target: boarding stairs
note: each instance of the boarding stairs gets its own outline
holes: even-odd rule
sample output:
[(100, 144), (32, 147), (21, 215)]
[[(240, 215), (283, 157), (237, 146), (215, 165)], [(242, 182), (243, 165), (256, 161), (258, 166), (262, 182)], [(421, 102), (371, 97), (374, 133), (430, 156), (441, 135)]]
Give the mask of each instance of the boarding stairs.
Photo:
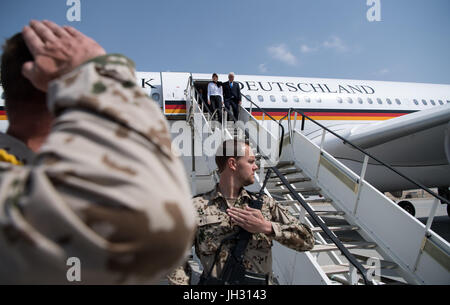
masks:
[[(273, 254), (273, 269), (276, 281), (280, 284), (323, 284), (327, 285), (340, 284), (350, 285), (367, 284), (450, 284), (449, 261), (450, 244), (430, 229), (439, 199), (445, 200), (437, 195), (428, 222), (425, 226), (364, 180), (365, 173), (369, 157), (366, 155), (362, 172), (357, 175), (329, 154), (320, 146), (311, 141), (298, 130), (290, 127), (291, 113), (288, 114), (289, 125), (288, 135), (284, 135), (284, 127), (245, 96), (250, 108), (240, 107), (239, 119), (235, 122), (227, 120), (225, 111), (221, 124), (213, 124), (212, 116), (206, 117), (203, 110), (195, 98), (195, 87), (188, 85), (187, 94), (189, 109), (188, 120), (195, 130), (211, 134), (217, 132), (225, 139), (242, 136), (248, 140), (261, 159), (260, 170), (256, 183), (248, 189), (257, 191), (267, 179), (265, 192), (286, 208), (302, 222), (308, 224), (314, 233), (316, 244), (312, 250), (307, 252), (296, 252), (274, 241)], [(210, 186), (219, 180), (211, 159), (204, 162), (209, 165)], [(264, 113), (262, 122), (252, 115), (253, 110)], [(302, 128), (305, 123), (305, 116), (310, 122), (315, 121), (302, 113)], [(194, 171), (192, 183), (198, 188), (199, 184)], [(269, 149), (264, 148), (265, 140), (272, 144)], [(279, 129), (275, 132), (268, 127), (277, 125)], [(323, 140), (327, 131), (324, 126)]]

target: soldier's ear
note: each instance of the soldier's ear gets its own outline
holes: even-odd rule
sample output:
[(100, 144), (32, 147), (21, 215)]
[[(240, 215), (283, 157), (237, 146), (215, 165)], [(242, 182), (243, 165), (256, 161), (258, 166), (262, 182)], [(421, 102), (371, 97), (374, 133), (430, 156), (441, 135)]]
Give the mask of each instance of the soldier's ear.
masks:
[(237, 159), (233, 157), (227, 159), (227, 164), (230, 169), (234, 171), (237, 170)]

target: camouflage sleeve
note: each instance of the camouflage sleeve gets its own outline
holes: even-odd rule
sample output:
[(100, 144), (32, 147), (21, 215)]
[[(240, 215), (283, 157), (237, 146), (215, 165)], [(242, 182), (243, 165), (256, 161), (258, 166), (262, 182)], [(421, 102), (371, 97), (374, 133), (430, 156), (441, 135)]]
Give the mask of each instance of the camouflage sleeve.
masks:
[(274, 239), (284, 245), (296, 251), (307, 251), (313, 248), (315, 241), (313, 234), (308, 225), (302, 223), (296, 218), (284, 207), (277, 204), (272, 198), (265, 196), (265, 202), (269, 205), (272, 218), (272, 224)]
[(192, 272), (188, 263), (189, 262), (187, 262), (182, 265), (178, 267), (170, 273), (167, 277), (168, 281), (170, 285), (190, 285), (191, 273)]
[(73, 280), (83, 283), (154, 283), (182, 262), (185, 252), (191, 247), (195, 225), (194, 211), (183, 165), (171, 152), (171, 141), (167, 123), (158, 106), (135, 84), (134, 63), (120, 55), (107, 55), (94, 59), (51, 83), (48, 92), (48, 107), (55, 115), (54, 125), (34, 164), (22, 167), (3, 164), (0, 168), (0, 283), (68, 283)]

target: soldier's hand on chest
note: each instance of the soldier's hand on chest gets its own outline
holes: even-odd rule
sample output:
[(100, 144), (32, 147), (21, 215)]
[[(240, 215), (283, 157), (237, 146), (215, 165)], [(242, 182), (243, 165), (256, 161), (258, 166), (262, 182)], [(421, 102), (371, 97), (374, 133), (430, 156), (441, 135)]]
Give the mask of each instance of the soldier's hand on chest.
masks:
[(231, 218), (232, 222), (236, 224), (251, 233), (263, 233), (268, 234), (272, 233), (272, 225), (270, 221), (266, 220), (259, 209), (254, 209), (249, 207), (245, 207), (244, 209), (232, 207), (229, 209), (227, 209), (227, 213)]

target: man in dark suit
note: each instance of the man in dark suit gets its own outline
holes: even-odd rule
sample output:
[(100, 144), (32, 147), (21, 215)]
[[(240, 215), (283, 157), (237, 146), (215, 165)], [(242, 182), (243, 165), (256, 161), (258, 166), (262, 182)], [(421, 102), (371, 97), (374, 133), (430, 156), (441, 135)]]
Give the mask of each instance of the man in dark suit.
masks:
[(241, 101), (241, 96), (240, 87), (238, 83), (234, 82), (234, 73), (230, 72), (228, 76), (229, 81), (225, 83), (223, 83), (223, 91), (224, 103), (226, 108), (231, 110), (236, 120), (238, 119), (239, 111), (239, 106), (242, 102)]

